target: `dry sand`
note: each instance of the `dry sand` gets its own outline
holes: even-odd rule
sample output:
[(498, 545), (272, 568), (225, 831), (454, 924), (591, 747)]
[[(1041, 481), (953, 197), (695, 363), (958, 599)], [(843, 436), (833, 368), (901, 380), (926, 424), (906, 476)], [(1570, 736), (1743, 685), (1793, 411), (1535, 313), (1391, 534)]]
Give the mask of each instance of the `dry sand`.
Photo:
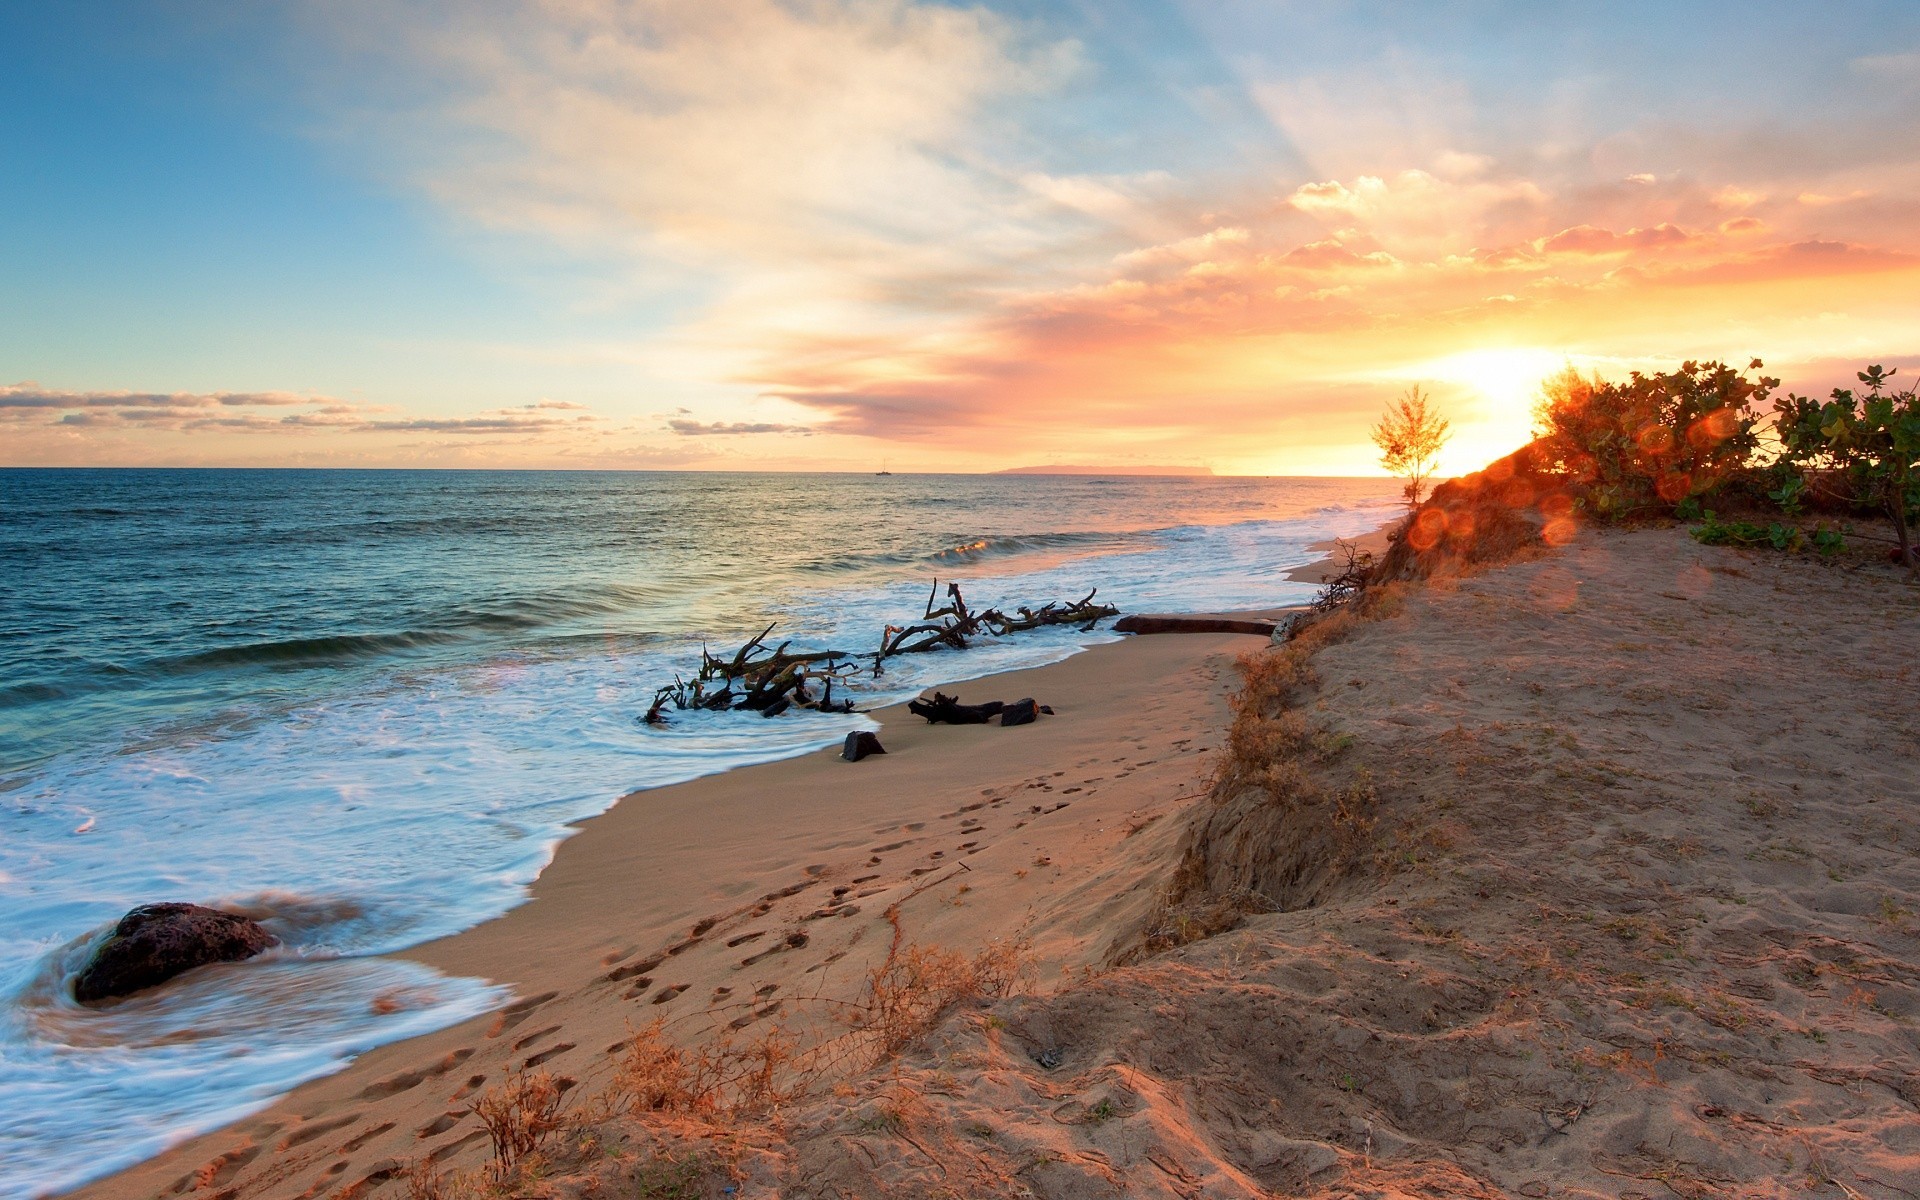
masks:
[[(1225, 635), (1147, 637), (962, 690), (965, 697), (1036, 695), (1061, 714), (1020, 730), (930, 728), (887, 714), (888, 758), (848, 766), (819, 755), (630, 798), (565, 846), (527, 907), (420, 953), (426, 962), (511, 982), (526, 999), (499, 1016), (380, 1051), (255, 1118), (88, 1189), (86, 1195), (400, 1196), (405, 1158), (471, 1167), (486, 1155), (466, 1102), (510, 1067), (540, 1062), (590, 1083), (627, 1023), (666, 1013), (682, 1034), (739, 1020), (745, 1033), (854, 993), (891, 932), (877, 917), (892, 902), (909, 937), (969, 949), (1026, 929), (1041, 970), (1029, 994), (960, 1009), (893, 1064), (823, 1085), (753, 1135), (734, 1184), (740, 1197), (1920, 1196), (1920, 591), (1884, 571), (1695, 545), (1681, 532), (1583, 533), (1570, 547), (1467, 579), (1429, 585), (1313, 659), (1317, 679), (1294, 698), (1331, 747), (1314, 772), (1376, 794), (1373, 866), (1341, 881), (1271, 870), (1240, 928), (1154, 956), (1132, 954), (1173, 870), (1225, 722), (1230, 656), (1259, 642)], [(568, 1163), (540, 1189), (566, 1195), (719, 1195), (719, 1177), (656, 1191), (645, 1159), (617, 1146)]]

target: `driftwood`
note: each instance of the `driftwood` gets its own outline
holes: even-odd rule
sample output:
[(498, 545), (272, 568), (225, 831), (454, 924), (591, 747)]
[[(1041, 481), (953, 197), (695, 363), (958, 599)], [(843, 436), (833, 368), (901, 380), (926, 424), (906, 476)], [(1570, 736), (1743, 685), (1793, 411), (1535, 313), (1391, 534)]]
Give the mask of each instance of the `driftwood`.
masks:
[(908, 702), (909, 711), (933, 723), (943, 723), (957, 725), (986, 724), (997, 718), (1004, 727), (1032, 723), (1041, 713), (1052, 715), (1052, 709), (1028, 698), (1013, 702), (991, 701), (980, 704), (963, 704), (956, 698), (936, 691), (931, 701), (923, 698)]
[[(643, 721), (649, 724), (664, 724), (668, 705), (680, 710), (708, 710), (749, 709), (773, 717), (795, 706), (826, 712), (849, 713), (855, 710), (851, 699), (833, 699), (833, 683), (858, 669), (858, 661), (840, 651), (828, 651), (805, 654), (788, 654), (789, 641), (769, 650), (764, 642), (775, 626), (771, 624), (729, 659), (716, 658), (703, 646), (701, 672), (689, 682), (676, 676), (675, 683), (659, 689)], [(822, 689), (816, 694), (809, 685), (817, 681)]]
[(1256, 618), (1236, 618), (1178, 615), (1129, 615), (1116, 622), (1113, 627), (1114, 632), (1138, 634), (1185, 633), (1234, 633), (1270, 637), (1278, 621), (1272, 619)]
[(970, 611), (956, 582), (947, 584), (948, 604), (938, 608), (934, 606), (940, 587), (936, 579), (929, 594), (922, 622), (906, 626), (886, 626), (874, 664), (874, 674), (882, 674), (885, 659), (899, 654), (931, 651), (942, 648), (965, 649), (969, 638), (985, 632), (997, 637), (1049, 626), (1076, 625), (1089, 631), (1097, 621), (1119, 614), (1116, 606), (1093, 603), (1097, 588), (1072, 603), (1051, 602), (1037, 609), (1020, 605), (1012, 618), (997, 609)]
[(1355, 543), (1340, 540), (1336, 543), (1340, 569), (1334, 576), (1322, 576), (1323, 589), (1310, 602), (1310, 609), (1316, 613), (1327, 613), (1343, 606), (1357, 597), (1368, 585), (1374, 573), (1375, 561), (1372, 553), (1359, 550)]
[(957, 583), (947, 584), (947, 604), (935, 608), (941, 585), (935, 580), (921, 621), (907, 626), (886, 626), (878, 652), (856, 655), (840, 651), (788, 653), (789, 641), (770, 649), (765, 643), (775, 626), (771, 624), (729, 658), (717, 658), (703, 646), (701, 670), (690, 680), (676, 676), (672, 684), (659, 688), (643, 719), (646, 724), (665, 725), (668, 710), (721, 711), (749, 708), (771, 718), (793, 707), (833, 713), (855, 712), (852, 699), (834, 699), (834, 683), (860, 671), (870, 659), (872, 675), (883, 674), (883, 662), (894, 655), (969, 647), (969, 639), (985, 634), (997, 637), (1048, 626), (1075, 625), (1089, 631), (1099, 620), (1119, 614), (1116, 606), (1094, 603), (1097, 588), (1072, 603), (1051, 602), (1037, 609), (1020, 606), (1011, 617), (997, 609), (970, 610)]
[(869, 756), (887, 754), (876, 735), (868, 731), (857, 731), (848, 733), (844, 742), (841, 757), (845, 762), (858, 762)]

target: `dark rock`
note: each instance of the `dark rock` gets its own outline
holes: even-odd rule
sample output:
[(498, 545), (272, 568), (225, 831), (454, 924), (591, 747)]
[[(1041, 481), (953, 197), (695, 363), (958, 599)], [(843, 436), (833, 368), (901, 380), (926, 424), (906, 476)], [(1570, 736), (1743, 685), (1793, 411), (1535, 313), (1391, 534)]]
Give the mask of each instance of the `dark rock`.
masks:
[(1039, 706), (1033, 698), (1025, 698), (1007, 705), (1000, 714), (1000, 722), (1003, 727), (1028, 724), (1036, 721), (1039, 714)]
[(845, 740), (841, 757), (847, 762), (857, 762), (871, 755), (887, 753), (874, 733), (866, 731), (855, 731), (848, 734)]
[(110, 936), (101, 943), (74, 981), (74, 996), (84, 1004), (124, 996), (159, 984), (183, 972), (202, 965), (247, 959), (279, 941), (251, 919), (196, 905), (181, 903), (161, 903), (136, 907), (120, 920)]

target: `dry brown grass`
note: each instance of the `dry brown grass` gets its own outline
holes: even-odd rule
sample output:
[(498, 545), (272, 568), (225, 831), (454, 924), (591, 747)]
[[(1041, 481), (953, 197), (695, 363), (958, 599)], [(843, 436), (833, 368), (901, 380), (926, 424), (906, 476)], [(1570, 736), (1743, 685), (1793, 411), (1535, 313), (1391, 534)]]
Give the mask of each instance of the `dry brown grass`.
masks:
[(410, 1200), (477, 1200), (569, 1194), (581, 1178), (616, 1182), (622, 1194), (647, 1197), (708, 1195), (760, 1141), (779, 1132), (784, 1108), (814, 1092), (824, 1081), (884, 1063), (927, 1033), (960, 1003), (1010, 995), (1025, 977), (1032, 959), (1025, 939), (1001, 940), (972, 955), (908, 941), (896, 910), (888, 911), (893, 936), (884, 959), (868, 973), (860, 999), (841, 1006), (834, 1033), (803, 1049), (800, 1038), (781, 1025), (745, 1038), (728, 1037), (686, 1045), (669, 1037), (664, 1018), (630, 1031), (602, 1088), (577, 1106), (564, 1103), (570, 1082), (543, 1071), (517, 1073), (481, 1096), (468, 1109), (490, 1136), (492, 1158), (474, 1171), (441, 1170), (425, 1159), (411, 1164), (404, 1176)]
[(550, 1071), (511, 1073), (504, 1083), (486, 1092), (468, 1109), (483, 1125), (491, 1142), (493, 1157), (490, 1169), (498, 1182), (510, 1178), (519, 1164), (537, 1154), (564, 1125), (565, 1089)]
[(942, 948), (907, 944), (895, 909), (886, 914), (894, 932), (886, 958), (869, 972), (863, 999), (856, 1012), (856, 1021), (872, 1038), (872, 1052), (879, 1061), (894, 1056), (931, 1029), (948, 1012), (964, 1001), (1011, 995), (1030, 964), (1030, 954), (1024, 938), (993, 943), (971, 956)]
[(796, 1098), (803, 1086), (793, 1070), (799, 1059), (796, 1037), (777, 1025), (752, 1038), (739, 1041), (729, 1039), (688, 1049), (667, 1040), (662, 1019), (631, 1033), (603, 1097), (612, 1115), (672, 1114), (714, 1122), (763, 1115)]

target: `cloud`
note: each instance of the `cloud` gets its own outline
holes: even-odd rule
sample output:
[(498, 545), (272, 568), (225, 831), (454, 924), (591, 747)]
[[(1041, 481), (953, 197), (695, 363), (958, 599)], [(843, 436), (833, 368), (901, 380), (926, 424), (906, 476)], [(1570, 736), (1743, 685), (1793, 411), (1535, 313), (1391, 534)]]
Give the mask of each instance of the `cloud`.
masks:
[(1074, 70), (1074, 44), (1036, 39), (1017, 23), (985, 9), (882, 0), (824, 0), (798, 5), (771, 0), (562, 0), (469, 11), (450, 24), (434, 4), (369, 2), (330, 9), (329, 40), (348, 49), (355, 81), (387, 80), (371, 112), (355, 113), (341, 97), (343, 130), (383, 150), (391, 169), (477, 225), (540, 236), (605, 261), (610, 253), (644, 274), (672, 264), (704, 274), (709, 289), (804, 287), (843, 295), (962, 269), (1024, 241), (1016, 212), (1036, 187), (992, 167), (985, 143), (1004, 127), (993, 116), (1004, 103), (1045, 89)]
[(810, 434), (815, 431), (811, 426), (765, 423), (734, 422), (730, 423), (714, 422), (704, 424), (694, 420), (676, 419), (668, 422), (667, 429), (682, 436), (781, 434)]
[(1563, 230), (1537, 243), (1539, 249), (1548, 253), (1595, 255), (1625, 253), (1630, 251), (1685, 246), (1698, 241), (1695, 236), (1670, 223), (1662, 223), (1651, 227), (1631, 229), (1622, 234), (1590, 225), (1581, 225)]
[(0, 385), (0, 409), (63, 409), (92, 408), (171, 411), (241, 407), (281, 407), (336, 403), (325, 397), (304, 396), (285, 392), (149, 393), (126, 391), (75, 391), (44, 388), (31, 380), (10, 385)]
[[(208, 393), (62, 390), (27, 382), (0, 386), (0, 422), (16, 425), (49, 424), (76, 430), (130, 429), (179, 432), (288, 433), (326, 432), (364, 434), (427, 432), (466, 434), (539, 434), (579, 427), (601, 421), (577, 402), (545, 400), (517, 408), (456, 417), (384, 417), (387, 406), (352, 404), (331, 397), (283, 392), (218, 392)], [(562, 411), (581, 413), (567, 418), (549, 414)], [(283, 412), (292, 407), (308, 411)]]

